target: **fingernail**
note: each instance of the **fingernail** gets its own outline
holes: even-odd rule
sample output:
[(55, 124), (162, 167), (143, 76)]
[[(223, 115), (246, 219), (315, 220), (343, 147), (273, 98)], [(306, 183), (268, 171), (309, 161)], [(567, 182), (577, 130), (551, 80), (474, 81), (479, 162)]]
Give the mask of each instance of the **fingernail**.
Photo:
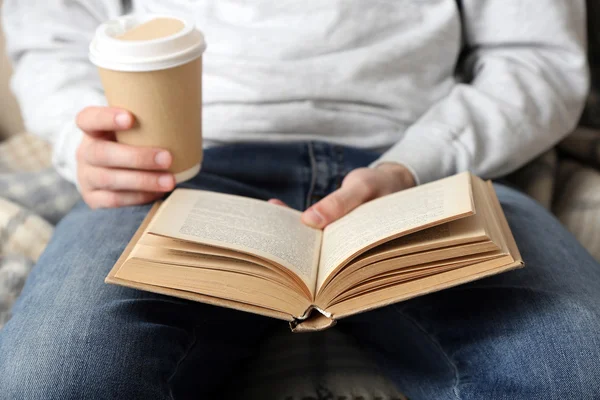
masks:
[(170, 157), (169, 153), (165, 151), (161, 151), (156, 154), (155, 159), (156, 164), (160, 166), (167, 167), (168, 167), (169, 161), (170, 161)]
[(173, 185), (173, 180), (172, 176), (168, 175), (162, 175), (164, 176), (160, 176), (158, 180), (159, 185), (164, 188), (171, 188)]
[(304, 219), (307, 224), (314, 227), (319, 227), (323, 224), (324, 220), (322, 216), (315, 210), (311, 208), (304, 213)]
[(126, 128), (130, 127), (132, 120), (131, 116), (127, 113), (120, 113), (115, 116), (115, 121), (118, 126), (122, 128)]

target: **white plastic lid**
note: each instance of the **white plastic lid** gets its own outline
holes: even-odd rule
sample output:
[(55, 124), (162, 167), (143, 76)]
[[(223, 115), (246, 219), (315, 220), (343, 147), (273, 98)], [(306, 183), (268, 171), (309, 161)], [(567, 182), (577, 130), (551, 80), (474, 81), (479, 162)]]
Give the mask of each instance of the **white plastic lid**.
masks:
[[(185, 64), (201, 56), (206, 48), (206, 44), (202, 33), (196, 28), (194, 23), (184, 18), (167, 15), (146, 14), (141, 16), (126, 16), (111, 20), (101, 25), (96, 31), (95, 37), (90, 45), (89, 57), (92, 63), (101, 68), (120, 71), (150, 71), (170, 68)], [(119, 37), (137, 26), (158, 18), (165, 18), (178, 20), (182, 22), (184, 28), (172, 35), (150, 40), (120, 40)]]

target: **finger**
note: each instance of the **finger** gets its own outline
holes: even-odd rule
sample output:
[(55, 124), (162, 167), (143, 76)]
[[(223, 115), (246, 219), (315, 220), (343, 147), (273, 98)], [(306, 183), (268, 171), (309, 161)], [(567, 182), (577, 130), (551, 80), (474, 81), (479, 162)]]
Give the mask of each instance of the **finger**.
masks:
[(287, 204), (282, 201), (278, 199), (270, 199), (267, 201), (271, 204), (287, 207), (290, 207)]
[(307, 225), (316, 228), (321, 229), (329, 224), (345, 215), (358, 206), (372, 198), (367, 186), (355, 184), (343, 186), (306, 210), (302, 215), (302, 221)]
[(94, 135), (101, 132), (125, 130), (130, 129), (134, 123), (134, 117), (130, 112), (121, 109), (108, 107), (86, 107), (77, 115), (76, 122), (78, 127), (86, 133)]
[(172, 157), (168, 151), (155, 148), (137, 147), (104, 140), (94, 140), (84, 149), (83, 154), (84, 161), (92, 165), (102, 167), (122, 168), (148, 170), (163, 170), (169, 168), (172, 162)]
[(169, 173), (149, 172), (145, 171), (113, 169), (94, 167), (90, 167), (86, 172), (88, 185), (93, 190), (100, 189), (114, 191), (131, 191), (154, 192), (167, 192), (173, 190), (175, 186), (175, 180), (173, 175)]
[(136, 192), (117, 192), (111, 191), (100, 190), (96, 191), (93, 191), (84, 196), (84, 199), (89, 206), (94, 209), (103, 208), (116, 208), (120, 207), (144, 204), (157, 200), (163, 196), (163, 193)]

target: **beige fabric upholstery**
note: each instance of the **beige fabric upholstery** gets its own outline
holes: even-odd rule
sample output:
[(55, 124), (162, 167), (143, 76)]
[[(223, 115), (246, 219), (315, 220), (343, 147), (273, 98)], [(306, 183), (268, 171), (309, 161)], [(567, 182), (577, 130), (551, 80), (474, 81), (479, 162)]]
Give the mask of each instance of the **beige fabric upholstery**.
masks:
[[(9, 89), (9, 80), (11, 71), (9, 62), (5, 54), (4, 43), (4, 39), (0, 28), (0, 113), (0, 138), (15, 134), (23, 131), (23, 123), (21, 119), (17, 104)], [(0, 0), (0, 8), (2, 4), (2, 0)]]

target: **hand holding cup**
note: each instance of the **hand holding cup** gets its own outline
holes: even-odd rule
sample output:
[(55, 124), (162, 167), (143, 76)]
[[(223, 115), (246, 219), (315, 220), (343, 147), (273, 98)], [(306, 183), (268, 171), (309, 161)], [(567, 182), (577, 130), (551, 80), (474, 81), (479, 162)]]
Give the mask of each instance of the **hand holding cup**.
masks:
[(168, 170), (172, 163), (172, 156), (168, 151), (160, 148), (132, 146), (115, 142), (116, 133), (129, 129), (134, 125), (135, 119), (131, 113), (121, 109), (106, 107), (87, 107), (77, 115), (77, 125), (85, 133), (77, 153), (77, 177), (82, 197), (91, 208), (109, 208), (142, 204), (157, 200), (175, 187), (175, 178)]
[(206, 46), (202, 33), (195, 27), (194, 23), (182, 18), (157, 15), (121, 17), (107, 22), (99, 27), (90, 46), (90, 59), (98, 68), (107, 101), (110, 106), (130, 111), (136, 119), (128, 129), (116, 130), (116, 142), (133, 146), (168, 149), (173, 158), (168, 170), (173, 174), (178, 183), (191, 179), (199, 172), (203, 156), (202, 141), (202, 56)]

